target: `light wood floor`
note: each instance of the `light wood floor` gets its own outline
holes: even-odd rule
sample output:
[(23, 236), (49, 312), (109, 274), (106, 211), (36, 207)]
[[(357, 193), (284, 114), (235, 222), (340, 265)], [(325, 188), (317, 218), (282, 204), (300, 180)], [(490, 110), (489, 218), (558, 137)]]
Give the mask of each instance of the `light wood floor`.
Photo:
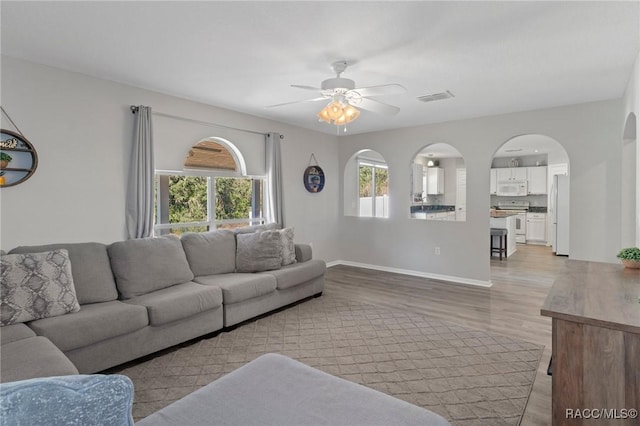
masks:
[(568, 258), (554, 256), (548, 246), (518, 245), (517, 252), (506, 261), (491, 260), (491, 279), (494, 287), (486, 288), (449, 283), (416, 277), (345, 266), (335, 266), (328, 269), (326, 277), (326, 290), (355, 300), (387, 307), (409, 310), (468, 326), (492, 331), (545, 346), (532, 392), (521, 425), (551, 425), (551, 378), (545, 374), (551, 355), (551, 319), (540, 315), (540, 309), (557, 273), (563, 269)]

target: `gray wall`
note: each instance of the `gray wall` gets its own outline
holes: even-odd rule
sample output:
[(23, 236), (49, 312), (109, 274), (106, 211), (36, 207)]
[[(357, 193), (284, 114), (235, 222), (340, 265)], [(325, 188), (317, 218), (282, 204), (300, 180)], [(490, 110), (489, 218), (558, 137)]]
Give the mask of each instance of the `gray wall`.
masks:
[[(430, 125), (412, 128), (343, 137), (339, 146), (341, 171), (350, 155), (361, 149), (374, 149), (384, 156), (389, 166), (391, 210), (389, 219), (340, 217), (340, 228), (343, 260), (482, 281), (490, 280), (488, 248), (489, 208), (489, 172), (495, 151), (512, 137), (523, 134), (542, 134), (557, 140), (567, 151), (571, 166), (571, 223), (570, 228), (571, 258), (615, 262), (620, 243), (619, 218), (611, 216), (611, 206), (620, 207), (621, 122), (622, 109), (621, 100), (615, 100)], [(408, 202), (406, 191), (411, 171), (410, 165), (416, 152), (431, 141), (448, 143), (460, 151), (465, 161), (467, 172), (467, 222), (411, 220), (407, 218)], [(434, 255), (435, 247), (440, 247), (441, 255)]]
[[(626, 112), (638, 109), (638, 63), (624, 99), (496, 116), (339, 138), (162, 94), (2, 56), (2, 103), (39, 152), (39, 170), (26, 183), (0, 191), (0, 244), (5, 250), (21, 244), (84, 241), (112, 242), (124, 238), (124, 194), (133, 122), (129, 104), (149, 104), (157, 111), (264, 132), (275, 131), (284, 134), (283, 151), (286, 222), (296, 228), (297, 241), (312, 242), (317, 256), (329, 261), (337, 259), (482, 281), (489, 281), (488, 241), (489, 171), (495, 150), (506, 141), (519, 134), (542, 134), (557, 140), (568, 152), (571, 170), (571, 258), (614, 262), (621, 243), (620, 215), (612, 217), (611, 210), (621, 208), (622, 129)], [(416, 152), (433, 141), (449, 143), (463, 154), (467, 171), (467, 222), (409, 220), (408, 216), (411, 163)], [(391, 213), (389, 219), (346, 217), (342, 206), (345, 163), (359, 149), (374, 149), (384, 157), (390, 168)], [(160, 117), (156, 121), (160, 130), (156, 132), (162, 156), (175, 147), (171, 140), (182, 149), (203, 137), (222, 136), (241, 146), (251, 172), (260, 173), (263, 144), (254, 139), (207, 128), (185, 126)], [(305, 192), (301, 177), (312, 151), (327, 175), (325, 190), (318, 195)], [(436, 245), (441, 248), (441, 256), (433, 255)], [(2, 128), (11, 128), (3, 121)]]
[[(339, 185), (337, 138), (295, 127), (125, 85), (2, 56), (2, 104), (39, 153), (39, 167), (35, 174), (21, 185), (1, 189), (0, 247), (10, 249), (18, 245), (63, 242), (95, 241), (108, 243), (125, 238), (124, 211), (125, 189), (133, 129), (133, 117), (129, 105), (151, 105), (155, 111), (262, 132), (274, 131), (285, 135), (282, 146), (285, 210), (286, 224), (295, 227), (296, 241), (312, 243), (317, 257), (332, 261), (340, 256), (337, 236)], [(203, 126), (154, 115), (154, 130), (158, 168), (181, 169), (189, 147), (202, 138), (216, 136), (228, 139), (239, 147), (246, 161), (249, 174), (264, 174), (264, 137)], [(302, 176), (312, 152), (327, 176), (325, 188), (320, 194), (310, 194), (303, 188)], [(10, 129), (10, 125), (3, 120), (1, 128)]]

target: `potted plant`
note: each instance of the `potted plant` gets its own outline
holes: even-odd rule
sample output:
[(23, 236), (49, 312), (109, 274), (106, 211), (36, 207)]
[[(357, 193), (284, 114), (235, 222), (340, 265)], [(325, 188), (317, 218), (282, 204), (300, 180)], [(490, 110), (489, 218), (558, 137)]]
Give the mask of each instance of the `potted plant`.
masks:
[(11, 160), (12, 162), (12, 157), (8, 154), (4, 152), (0, 152), (0, 168), (6, 168)]
[(637, 247), (627, 248), (621, 250), (616, 256), (621, 259), (621, 261), (625, 267), (630, 268), (640, 268), (640, 248)]

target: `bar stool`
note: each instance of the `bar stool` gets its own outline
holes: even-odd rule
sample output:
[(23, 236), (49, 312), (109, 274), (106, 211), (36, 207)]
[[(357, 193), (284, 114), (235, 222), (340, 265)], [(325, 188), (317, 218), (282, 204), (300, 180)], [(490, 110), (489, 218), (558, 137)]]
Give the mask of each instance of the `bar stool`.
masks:
[[(505, 261), (507, 257), (507, 238), (508, 230), (503, 228), (490, 228), (490, 257), (495, 253), (499, 253), (499, 258), (501, 261), (504, 253)], [(494, 237), (499, 237), (499, 247), (494, 247)]]

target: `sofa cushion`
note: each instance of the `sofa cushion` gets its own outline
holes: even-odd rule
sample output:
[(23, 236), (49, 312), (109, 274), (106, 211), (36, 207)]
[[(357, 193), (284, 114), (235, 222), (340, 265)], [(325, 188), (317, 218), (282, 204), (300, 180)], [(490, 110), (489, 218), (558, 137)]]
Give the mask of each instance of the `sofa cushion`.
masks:
[(321, 260), (313, 259), (306, 262), (293, 264), (283, 267), (279, 270), (275, 271), (262, 272), (260, 275), (271, 275), (275, 277), (278, 289), (281, 290), (292, 287), (321, 276), (326, 272), (326, 263)]
[(220, 288), (211, 286), (205, 286), (192, 282), (188, 282), (163, 289), (127, 300), (124, 303), (143, 306), (147, 309), (150, 324), (154, 326), (160, 325), (192, 316), (208, 310), (214, 309), (222, 306), (223, 297)]
[(78, 370), (64, 354), (51, 341), (44, 337), (36, 336), (6, 344), (1, 346), (2, 356), (0, 363), (0, 381), (7, 382), (49, 376), (57, 376), (71, 374), (78, 374)]
[(231, 304), (268, 294), (276, 290), (276, 282), (275, 277), (265, 274), (239, 273), (234, 273), (230, 274), (215, 275), (196, 277), (193, 281), (206, 285), (213, 285), (222, 288), (223, 304)]
[(61, 315), (81, 310), (76, 296), (68, 253), (66, 249), (57, 249), (52, 251), (39, 253), (13, 254), (0, 256), (0, 294), (1, 298), (0, 311), (0, 322), (2, 326)]
[(282, 245), (279, 230), (241, 234), (237, 234), (236, 267), (236, 272), (256, 272), (279, 269), (282, 263), (281, 250)]
[(27, 338), (37, 336), (29, 327), (22, 323), (18, 323), (11, 325), (5, 326), (0, 329), (0, 344), (2, 345)]
[(187, 259), (192, 271), (195, 276), (229, 273), (234, 272), (236, 267), (236, 241), (234, 232), (230, 230), (216, 230), (216, 231), (197, 233), (186, 233), (181, 236), (181, 240)]
[(126, 334), (142, 328), (148, 325), (147, 308), (116, 301), (84, 305), (79, 312), (61, 316), (33, 321), (28, 324), (38, 335), (45, 336), (64, 352), (90, 345), (114, 337)]
[(78, 301), (81, 305), (86, 304), (116, 300), (118, 295), (107, 251), (107, 246), (103, 244), (90, 242), (91, 243), (71, 243), (34, 246), (21, 246), (11, 250), (11, 254), (46, 252), (57, 249), (64, 249), (68, 251), (71, 263), (74, 285)]
[(115, 243), (108, 247), (111, 264), (116, 280), (117, 287), (123, 299), (128, 299), (177, 284), (193, 280), (193, 274), (190, 268), (180, 240), (172, 236), (167, 237), (134, 239)]
[(90, 425), (133, 426), (133, 421), (131, 412), (134, 394), (133, 385), (128, 377), (121, 375), (75, 375), (69, 376), (27, 380), (1, 385), (0, 390), (0, 417), (9, 425)]

